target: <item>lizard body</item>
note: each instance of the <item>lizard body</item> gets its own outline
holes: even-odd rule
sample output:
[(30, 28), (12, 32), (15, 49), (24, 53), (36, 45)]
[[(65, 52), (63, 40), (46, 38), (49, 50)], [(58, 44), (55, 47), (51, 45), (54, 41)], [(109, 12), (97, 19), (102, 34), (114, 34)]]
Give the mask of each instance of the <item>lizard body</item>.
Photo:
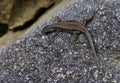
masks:
[(92, 38), (89, 32), (86, 28), (85, 26), (87, 22), (88, 23), (91, 19), (87, 20), (86, 21), (83, 26), (80, 22), (72, 21), (68, 21), (55, 23), (51, 25), (46, 28), (46, 27), (42, 29), (41, 33), (43, 34), (56, 31), (58, 30), (67, 31), (74, 32), (76, 34), (82, 33), (86, 35), (88, 39), (93, 52), (95, 58), (97, 62), (97, 64), (99, 64), (95, 49)]

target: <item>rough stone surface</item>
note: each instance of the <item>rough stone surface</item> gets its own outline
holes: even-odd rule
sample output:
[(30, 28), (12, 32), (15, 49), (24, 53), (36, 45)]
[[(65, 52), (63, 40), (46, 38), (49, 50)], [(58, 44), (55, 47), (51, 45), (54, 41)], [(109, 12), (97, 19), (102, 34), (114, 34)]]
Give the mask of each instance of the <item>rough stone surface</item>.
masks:
[[(120, 18), (120, 4), (119, 0), (104, 0), (104, 3), (100, 0), (83, 0), (82, 2), (79, 0), (71, 0), (62, 10), (62, 8), (57, 12), (55, 13), (51, 19), (40, 25), (32, 31), (19, 39), (3, 50), (0, 54), (0, 82), (3, 83), (119, 83), (120, 81), (120, 68), (118, 65), (114, 64), (113, 65), (114, 61), (110, 61), (109, 57), (110, 57), (111, 52), (115, 51), (120, 50), (120, 28), (119, 30), (120, 22), (119, 24)], [(91, 34), (93, 38), (98, 57), (101, 61), (101, 66), (100, 71), (92, 55), (92, 51), (86, 36), (82, 34), (80, 35), (79, 36), (77, 43), (73, 45), (72, 41), (73, 37), (72, 34), (67, 33), (63, 32), (57, 32), (59, 33), (55, 36), (54, 37), (55, 32), (51, 33), (48, 35), (41, 35), (40, 30), (47, 25), (57, 22), (56, 17), (56, 15), (60, 17), (62, 21), (71, 20), (80, 21), (81, 23), (83, 19), (86, 19), (90, 17), (94, 12), (98, 10), (99, 8), (99, 10), (96, 14), (94, 19), (87, 26), (87, 27)]]

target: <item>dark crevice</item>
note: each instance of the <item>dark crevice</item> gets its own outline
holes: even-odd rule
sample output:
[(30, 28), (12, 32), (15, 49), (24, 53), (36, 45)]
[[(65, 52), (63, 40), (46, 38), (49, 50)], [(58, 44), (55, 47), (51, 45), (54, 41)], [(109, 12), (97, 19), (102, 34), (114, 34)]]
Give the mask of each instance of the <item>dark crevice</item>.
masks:
[(8, 31), (8, 25), (6, 24), (1, 24), (0, 22), (0, 37), (4, 36)]
[(48, 10), (54, 6), (56, 4), (53, 3), (50, 7), (46, 8), (40, 8), (34, 17), (34, 18), (29, 21), (25, 22), (25, 23), (23, 26), (19, 26), (13, 29), (12, 31), (16, 32), (17, 31), (24, 30), (28, 28), (36, 21), (37, 21), (38, 18), (42, 15)]

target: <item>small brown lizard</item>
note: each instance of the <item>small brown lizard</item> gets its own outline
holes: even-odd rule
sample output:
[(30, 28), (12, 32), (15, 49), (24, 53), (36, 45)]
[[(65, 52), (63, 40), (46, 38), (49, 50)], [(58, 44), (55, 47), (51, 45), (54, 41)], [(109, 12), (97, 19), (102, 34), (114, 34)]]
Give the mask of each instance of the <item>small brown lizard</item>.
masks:
[(90, 44), (93, 51), (94, 56), (96, 60), (97, 64), (101, 64), (97, 61), (99, 61), (97, 57), (95, 49), (92, 38), (89, 32), (86, 28), (86, 26), (85, 28), (86, 24), (90, 22), (93, 18), (93, 15), (91, 18), (86, 20), (83, 25), (79, 22), (73, 21), (67, 21), (55, 23), (49, 26), (43, 28), (41, 32), (43, 34), (49, 33), (52, 32), (57, 31), (57, 30), (69, 32), (67, 31), (72, 32), (74, 32), (72, 33), (77, 35), (81, 33), (81, 32), (85, 34), (86, 35), (88, 39)]

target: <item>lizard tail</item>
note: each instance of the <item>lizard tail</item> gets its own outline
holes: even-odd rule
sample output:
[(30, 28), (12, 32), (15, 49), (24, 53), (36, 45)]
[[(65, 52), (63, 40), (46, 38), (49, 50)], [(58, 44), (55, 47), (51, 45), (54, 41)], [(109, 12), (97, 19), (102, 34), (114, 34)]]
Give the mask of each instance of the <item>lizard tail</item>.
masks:
[(86, 35), (88, 38), (88, 40), (92, 49), (95, 59), (97, 63), (97, 65), (101, 66), (100, 65), (100, 63), (97, 56), (93, 42), (92, 38), (88, 30), (85, 28), (86, 30), (85, 31)]

